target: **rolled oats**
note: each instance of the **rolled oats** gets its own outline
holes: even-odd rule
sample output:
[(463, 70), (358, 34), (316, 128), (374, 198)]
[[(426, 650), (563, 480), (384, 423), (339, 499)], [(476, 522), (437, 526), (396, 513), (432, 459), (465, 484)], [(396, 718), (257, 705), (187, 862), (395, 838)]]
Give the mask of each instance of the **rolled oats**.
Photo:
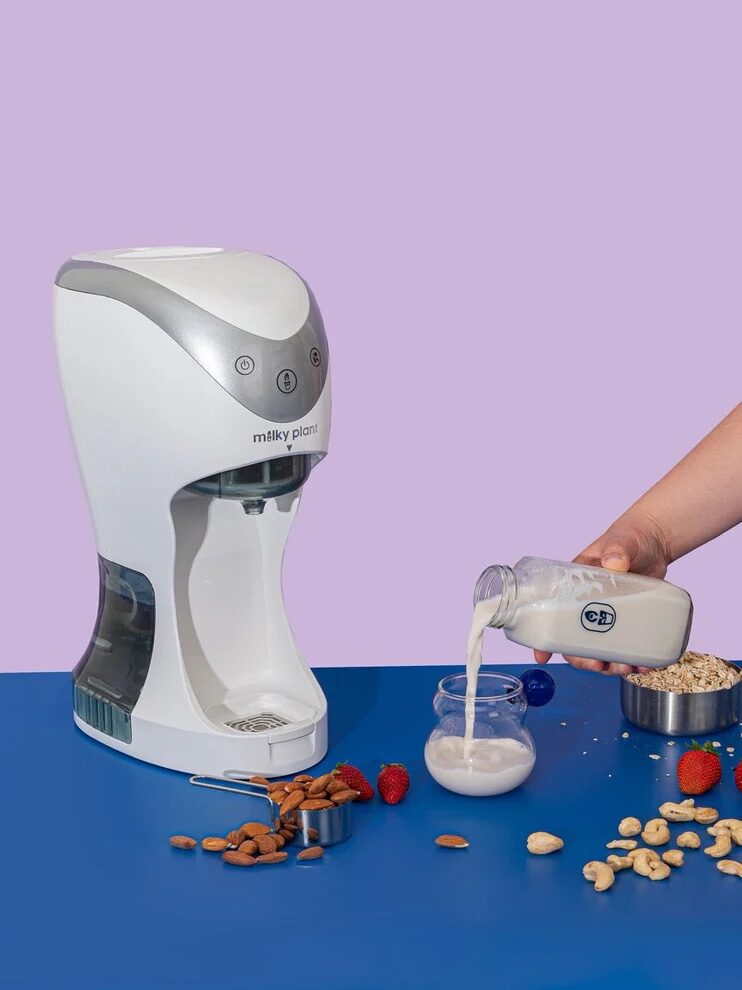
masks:
[(647, 688), (681, 694), (686, 693), (698, 693), (734, 687), (742, 677), (737, 669), (722, 659), (710, 654), (703, 654), (687, 651), (676, 664), (642, 673), (628, 675), (627, 679), (633, 683)]

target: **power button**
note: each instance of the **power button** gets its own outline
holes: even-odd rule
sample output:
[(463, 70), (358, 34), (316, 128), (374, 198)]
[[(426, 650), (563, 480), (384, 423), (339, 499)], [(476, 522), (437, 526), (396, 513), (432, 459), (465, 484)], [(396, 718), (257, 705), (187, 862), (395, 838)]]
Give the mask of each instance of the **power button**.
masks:
[(246, 355), (241, 355), (235, 362), (235, 368), (238, 373), (244, 376), (250, 375), (254, 371), (255, 363), (253, 359)]

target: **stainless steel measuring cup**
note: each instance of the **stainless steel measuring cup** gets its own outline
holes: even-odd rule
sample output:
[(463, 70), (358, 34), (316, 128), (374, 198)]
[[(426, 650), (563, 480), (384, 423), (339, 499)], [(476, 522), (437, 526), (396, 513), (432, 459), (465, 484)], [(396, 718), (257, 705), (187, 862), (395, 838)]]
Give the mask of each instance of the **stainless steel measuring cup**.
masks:
[[(303, 846), (320, 845), (324, 847), (339, 843), (349, 838), (352, 833), (352, 804), (348, 803), (330, 808), (319, 810), (295, 810), (290, 813), (290, 818), (298, 827), (295, 840)], [(192, 775), (188, 782), (195, 786), (234, 793), (249, 797), (256, 797), (267, 801), (271, 812), (271, 822), (279, 813), (279, 806), (270, 798), (266, 786), (235, 776)]]

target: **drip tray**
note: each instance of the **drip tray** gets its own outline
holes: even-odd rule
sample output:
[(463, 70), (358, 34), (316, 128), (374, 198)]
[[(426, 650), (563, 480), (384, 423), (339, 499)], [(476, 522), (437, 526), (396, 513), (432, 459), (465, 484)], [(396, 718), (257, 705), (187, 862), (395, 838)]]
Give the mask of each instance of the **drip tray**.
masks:
[(243, 732), (249, 732), (253, 733), (266, 731), (292, 724), (289, 720), (273, 712), (262, 712), (245, 717), (232, 720), (224, 723), (227, 727)]
[(248, 735), (270, 734), (276, 732), (282, 737), (295, 731), (300, 735), (303, 727), (310, 728), (318, 716), (317, 710), (313, 707), (297, 700), (282, 692), (267, 690), (251, 692), (236, 691), (227, 696), (220, 702), (208, 708), (205, 714), (217, 726)]

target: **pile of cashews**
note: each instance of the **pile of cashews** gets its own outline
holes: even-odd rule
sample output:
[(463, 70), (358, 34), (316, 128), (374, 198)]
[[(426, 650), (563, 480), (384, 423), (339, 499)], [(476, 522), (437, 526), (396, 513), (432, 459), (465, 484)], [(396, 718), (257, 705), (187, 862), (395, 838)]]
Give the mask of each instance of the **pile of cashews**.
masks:
[[(723, 874), (742, 878), (742, 862), (728, 858), (734, 846), (742, 846), (742, 819), (720, 819), (718, 811), (709, 807), (696, 807), (694, 799), (690, 798), (679, 803), (666, 802), (657, 809), (661, 817), (652, 819), (643, 824), (637, 817), (626, 817), (617, 825), (620, 837), (607, 843), (606, 848), (620, 851), (609, 854), (605, 861), (591, 861), (583, 867), (583, 878), (593, 883), (595, 891), (604, 892), (614, 884), (616, 873), (629, 869), (639, 875), (654, 881), (667, 879), (675, 869), (682, 867), (686, 849), (697, 849), (701, 847), (701, 838), (697, 832), (689, 830), (678, 835), (676, 841), (677, 848), (668, 849), (660, 855), (653, 847), (667, 845), (671, 838), (669, 824), (690, 822), (704, 826), (714, 842), (703, 851), (717, 861), (717, 869)], [(563, 839), (547, 832), (534, 832), (527, 837), (527, 850), (536, 855), (550, 854), (564, 847)], [(641, 847), (635, 836), (639, 836), (645, 845)]]

